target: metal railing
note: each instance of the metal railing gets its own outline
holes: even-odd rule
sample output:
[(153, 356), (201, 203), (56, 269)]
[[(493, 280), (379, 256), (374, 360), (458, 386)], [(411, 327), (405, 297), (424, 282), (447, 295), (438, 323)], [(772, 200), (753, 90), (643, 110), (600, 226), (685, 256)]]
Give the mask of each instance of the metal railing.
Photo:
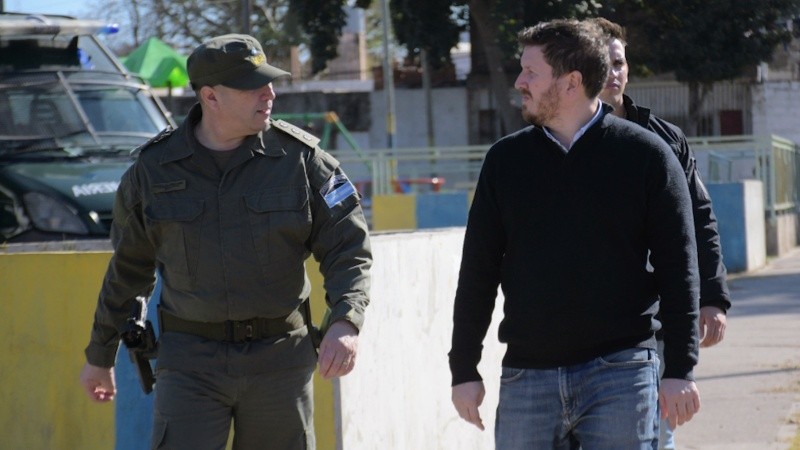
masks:
[[(459, 146), (453, 147), (380, 149), (376, 150), (361, 150), (361, 155), (354, 155), (347, 150), (331, 151), (342, 164), (350, 179), (363, 188), (362, 193), (369, 196), (387, 194), (398, 191), (398, 185), (408, 185), (408, 192), (468, 190), (474, 188), (486, 153), (490, 146)], [(370, 169), (364, 170), (367, 165)]]
[[(706, 183), (734, 182), (749, 179), (757, 179), (763, 181), (765, 209), (768, 218), (773, 219), (780, 213), (791, 211), (800, 212), (800, 147), (791, 141), (775, 136), (744, 136), (689, 137), (689, 143), (695, 155), (701, 176)], [(474, 188), (486, 153), (489, 146), (475, 146), (383, 149), (363, 150), (357, 155), (344, 149), (333, 152), (351, 178), (366, 197), (397, 192), (398, 180), (439, 179), (438, 191), (469, 190)], [(410, 186), (410, 192), (421, 192), (426, 189), (424, 182)]]
[(769, 220), (774, 220), (778, 214), (789, 212), (800, 212), (800, 147), (792, 141), (776, 136), (745, 136), (696, 137), (687, 139), (697, 159), (698, 169), (704, 181), (708, 183), (734, 182), (749, 179), (757, 179), (763, 182), (765, 211)]

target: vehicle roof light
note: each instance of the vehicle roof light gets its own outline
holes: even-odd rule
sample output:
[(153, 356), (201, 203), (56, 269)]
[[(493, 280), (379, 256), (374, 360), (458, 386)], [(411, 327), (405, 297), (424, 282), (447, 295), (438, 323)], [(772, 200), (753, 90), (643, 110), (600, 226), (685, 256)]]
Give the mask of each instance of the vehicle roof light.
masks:
[(119, 32), (119, 25), (115, 23), (107, 23), (102, 21), (94, 20), (48, 18), (41, 15), (33, 15), (20, 19), (12, 19), (0, 18), (0, 36), (41, 35), (78, 35), (101, 34), (113, 34)]

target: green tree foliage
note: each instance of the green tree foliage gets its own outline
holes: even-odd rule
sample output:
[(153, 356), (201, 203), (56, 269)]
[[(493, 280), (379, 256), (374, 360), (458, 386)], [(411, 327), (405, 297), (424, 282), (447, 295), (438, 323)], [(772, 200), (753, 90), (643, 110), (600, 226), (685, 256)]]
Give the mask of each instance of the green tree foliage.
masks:
[(163, 21), (162, 30), (165, 35), (173, 37), (178, 42), (192, 48), (212, 36), (230, 33), (240, 33), (244, 31), (258, 38), (269, 58), (279, 64), (285, 65), (288, 60), (290, 47), (300, 42), (300, 35), (293, 26), (294, 22), (288, 14), (290, 0), (250, 0), (249, 30), (243, 30), (243, 1), (191, 0), (148, 0), (153, 2), (156, 17)]
[(495, 98), (503, 132), (507, 133), (518, 129), (522, 124), (519, 112), (511, 102), (509, 91), (512, 88), (514, 77), (509, 74), (515, 74), (518, 69), (518, 54), (517, 33), (525, 27), (534, 25), (540, 21), (558, 18), (582, 18), (595, 14), (601, 5), (593, 0), (577, 1), (569, 0), (469, 0), (470, 20), (473, 52), (481, 51), (485, 60), (477, 61), (473, 57), (473, 75), (481, 75), (488, 74), (492, 96)]
[(297, 22), (303, 30), (307, 39), (312, 61), (312, 72), (317, 73), (325, 69), (327, 62), (337, 56), (337, 48), (342, 31), (347, 22), (347, 14), (344, 8), (347, 4), (347, 0), (290, 0), (290, 10), (293, 16), (296, 16)]
[(650, 0), (643, 3), (644, 8), (639, 11), (628, 11), (630, 23), (622, 23), (634, 34), (633, 42), (637, 44), (635, 58), (641, 57), (643, 63), (654, 72), (673, 72), (677, 80), (688, 84), (690, 96), (689, 113), (690, 125), (687, 133), (694, 135), (703, 103), (714, 82), (740, 77), (763, 61), (770, 61), (775, 47), (792, 39), (786, 22), (800, 12), (800, 0)]
[(451, 0), (429, 0), (422, 2), (415, 0), (392, 0), (389, 6), (394, 30), (398, 42), (407, 49), (409, 56), (418, 56), (421, 50), (425, 49), (428, 54), (428, 60), (434, 68), (450, 62), (450, 50), (459, 42), (459, 34), (464, 28), (465, 17), (458, 15), (458, 10), (453, 8), (455, 2)]
[(788, 42), (792, 35), (786, 25), (788, 19), (798, 12), (798, 0), (652, 0), (646, 3), (648, 7), (644, 30), (647, 34), (652, 51), (648, 62), (656, 71), (673, 72), (679, 81), (707, 84), (740, 76), (744, 70), (771, 59), (772, 52), (778, 44)]
[[(184, 54), (188, 54), (194, 47), (213, 36), (230, 33), (242, 33), (244, 25), (244, 2), (240, 0), (229, 1), (209, 0), (95, 0), (96, 16), (113, 20), (125, 25), (120, 37), (125, 37), (126, 41), (111, 39), (110, 45), (120, 54), (125, 54), (152, 36), (159, 38)], [(302, 43), (302, 36), (296, 21), (289, 13), (290, 0), (250, 0), (249, 32), (263, 43), (269, 59), (279, 66), (288, 67), (291, 47)]]
[[(473, 72), (491, 77), (490, 88), (496, 101), (505, 133), (519, 126), (518, 114), (509, 97), (517, 64), (516, 34), (524, 27), (555, 18), (581, 18), (602, 15), (626, 26), (628, 33), (628, 55), (635, 73), (673, 72), (677, 79), (690, 87), (690, 118), (695, 124), (706, 93), (714, 82), (738, 77), (762, 61), (769, 61), (775, 47), (791, 38), (786, 22), (800, 13), (800, 0), (425, 0), (390, 0), (392, 20), (396, 38), (413, 57), (426, 48), (431, 63), (438, 65), (449, 60), (449, 51), (457, 42), (459, 30), (468, 22), (473, 42), (473, 55), (480, 55), (481, 60), (473, 59)], [(269, 57), (278, 64), (286, 64), (291, 46), (303, 44), (310, 50), (313, 73), (323, 70), (330, 59), (334, 58), (342, 28), (346, 24), (348, 0), (251, 0), (250, 31), (264, 43)], [(210, 36), (241, 31), (244, 0), (108, 0), (100, 10), (124, 11), (133, 22), (134, 41), (154, 35), (186, 52)], [(355, 0), (355, 7), (368, 9), (380, 0)], [(469, 21), (459, 11), (468, 11)]]
[[(488, 0), (487, 5), (489, 10), (497, 25), (496, 38), (504, 51), (505, 58), (512, 60), (516, 67), (518, 52), (517, 35), (523, 28), (534, 25), (540, 22), (554, 19), (571, 18), (581, 19), (598, 15), (602, 5), (596, 0), (530, 0), (526, 1), (516, 0)], [(473, 20), (481, 20), (481, 17), (472, 17)]]

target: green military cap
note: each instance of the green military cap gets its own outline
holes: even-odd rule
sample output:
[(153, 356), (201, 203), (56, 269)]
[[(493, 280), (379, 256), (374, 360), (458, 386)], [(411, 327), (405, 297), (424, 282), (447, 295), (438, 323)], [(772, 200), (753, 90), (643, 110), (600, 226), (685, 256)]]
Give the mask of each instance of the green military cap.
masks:
[(210, 39), (196, 48), (189, 57), (187, 61), (187, 69), (189, 77), (194, 89), (198, 89), (203, 86), (212, 86), (220, 84), (227, 87), (242, 90), (256, 89), (265, 86), (278, 77), (289, 76), (290, 73), (267, 64), (266, 57), (258, 40), (249, 35), (237, 34), (227, 34)]

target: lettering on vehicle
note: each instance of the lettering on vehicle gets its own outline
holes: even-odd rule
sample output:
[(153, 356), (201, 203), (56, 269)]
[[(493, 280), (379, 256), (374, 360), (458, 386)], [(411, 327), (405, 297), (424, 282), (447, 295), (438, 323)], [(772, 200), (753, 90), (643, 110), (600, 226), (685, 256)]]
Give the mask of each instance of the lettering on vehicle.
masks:
[(76, 197), (115, 193), (119, 187), (119, 182), (113, 181), (106, 182), (90, 183), (79, 185), (73, 185), (72, 188), (73, 195)]

